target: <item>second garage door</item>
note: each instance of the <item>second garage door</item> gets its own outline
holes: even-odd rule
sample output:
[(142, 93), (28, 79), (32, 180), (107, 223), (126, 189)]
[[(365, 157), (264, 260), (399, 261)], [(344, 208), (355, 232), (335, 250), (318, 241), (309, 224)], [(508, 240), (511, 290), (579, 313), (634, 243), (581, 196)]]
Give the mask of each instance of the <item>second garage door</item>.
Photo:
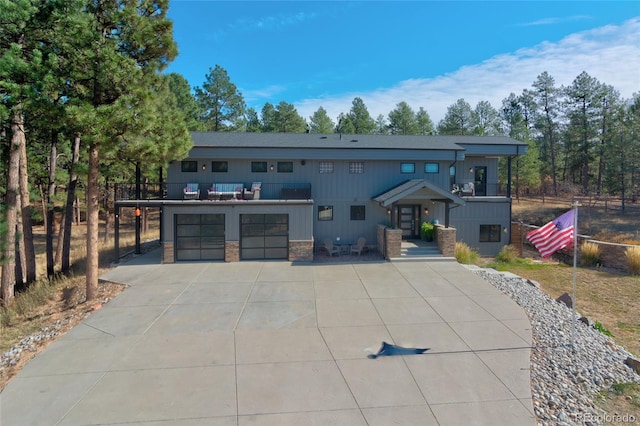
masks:
[(242, 260), (264, 259), (288, 259), (288, 223), (289, 219), (288, 214), (242, 214), (240, 217), (241, 233), (241, 239), (240, 243)]

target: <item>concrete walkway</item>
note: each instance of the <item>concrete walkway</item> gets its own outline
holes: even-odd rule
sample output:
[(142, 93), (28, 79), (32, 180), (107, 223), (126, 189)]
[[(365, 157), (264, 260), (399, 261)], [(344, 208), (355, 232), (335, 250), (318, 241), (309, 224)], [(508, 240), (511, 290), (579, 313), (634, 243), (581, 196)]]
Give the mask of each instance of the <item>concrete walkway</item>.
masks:
[[(132, 286), (38, 355), (14, 378), (0, 395), (0, 422), (1, 426), (119, 424), (182, 425), (534, 425), (529, 375), (531, 331), (529, 321), (521, 308), (495, 288), (454, 261), (293, 264), (286, 262), (188, 263), (160, 265), (158, 250), (109, 271), (103, 278)], [(383, 340), (402, 346), (431, 348), (423, 355), (366, 358), (378, 350)]]

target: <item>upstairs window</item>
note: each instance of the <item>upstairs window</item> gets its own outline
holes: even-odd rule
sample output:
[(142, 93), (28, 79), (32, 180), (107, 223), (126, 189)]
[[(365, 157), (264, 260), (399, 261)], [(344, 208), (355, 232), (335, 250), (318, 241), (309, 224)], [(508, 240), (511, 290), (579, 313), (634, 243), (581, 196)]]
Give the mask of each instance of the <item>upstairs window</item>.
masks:
[(349, 173), (352, 174), (363, 174), (364, 172), (364, 163), (362, 162), (350, 162), (349, 165)]
[(191, 160), (181, 161), (181, 171), (187, 173), (192, 173), (197, 172), (197, 161)]
[(319, 165), (319, 173), (322, 174), (326, 174), (333, 173), (334, 171), (334, 166), (333, 162), (320, 162)]
[(267, 168), (267, 162), (251, 162), (251, 172), (256, 173), (266, 173), (268, 169)]
[(437, 163), (425, 163), (424, 168), (424, 172), (427, 173), (439, 173), (439, 164)]
[(211, 166), (211, 171), (215, 173), (224, 173), (228, 172), (228, 162), (226, 161), (212, 161)]
[(401, 173), (410, 174), (416, 173), (415, 172), (415, 163), (401, 163), (400, 168)]
[(278, 162), (277, 165), (277, 172), (280, 173), (292, 173), (293, 171), (293, 162)]

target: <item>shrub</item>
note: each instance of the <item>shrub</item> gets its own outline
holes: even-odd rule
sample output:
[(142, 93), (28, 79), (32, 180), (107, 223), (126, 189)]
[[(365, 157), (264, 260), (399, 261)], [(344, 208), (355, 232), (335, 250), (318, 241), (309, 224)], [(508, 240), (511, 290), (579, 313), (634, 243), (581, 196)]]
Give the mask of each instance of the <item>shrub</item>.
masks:
[(579, 249), (580, 255), (580, 261), (582, 265), (591, 266), (598, 266), (600, 263), (600, 248), (598, 244), (588, 241), (584, 241), (581, 245)]
[(630, 247), (626, 250), (625, 254), (627, 258), (628, 270), (631, 275), (640, 275), (640, 246), (633, 246), (635, 247)]
[(478, 253), (471, 249), (466, 243), (462, 242), (456, 242), (455, 247), (455, 256), (458, 262), (465, 264), (471, 264), (475, 262), (479, 257)]
[(496, 257), (496, 261), (507, 263), (512, 263), (518, 258), (518, 254), (517, 249), (511, 245), (507, 245), (502, 247), (502, 248)]
[(603, 334), (609, 336), (609, 337), (613, 337), (612, 333), (602, 325), (599, 321), (595, 321), (593, 325), (593, 329), (594, 328)]
[(421, 236), (422, 238), (427, 241), (432, 241), (434, 237), (435, 231), (435, 227), (432, 223), (424, 221), (421, 225), (421, 230), (420, 228)]

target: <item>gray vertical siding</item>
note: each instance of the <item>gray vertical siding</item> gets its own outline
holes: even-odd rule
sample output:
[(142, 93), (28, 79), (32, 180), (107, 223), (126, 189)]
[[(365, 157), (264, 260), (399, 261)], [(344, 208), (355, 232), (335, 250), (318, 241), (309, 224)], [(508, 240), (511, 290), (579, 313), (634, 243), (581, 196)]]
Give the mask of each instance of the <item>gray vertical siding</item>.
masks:
[[(466, 205), (456, 208), (451, 211), (451, 217), (452, 225), (457, 229), (456, 240), (464, 242), (482, 255), (496, 255), (504, 245), (509, 244), (510, 232), (510, 215), (511, 209), (510, 199), (504, 198), (496, 198), (489, 201), (483, 201), (479, 199), (473, 200), (469, 200)], [(501, 229), (506, 227), (507, 233), (501, 232), (501, 241), (496, 243), (483, 242), (479, 243), (479, 235), (480, 225), (500, 225)]]
[[(239, 203), (234, 207), (235, 211), (226, 224), (227, 240), (239, 240), (239, 213), (273, 213), (290, 212), (290, 239), (295, 240), (311, 239), (305, 234), (310, 228), (316, 241), (339, 237), (345, 242), (353, 242), (363, 235), (371, 245), (376, 243), (376, 225), (391, 221), (386, 209), (378, 205), (372, 198), (408, 180), (422, 179), (449, 190), (449, 166), (453, 164), (453, 160), (438, 160), (422, 157), (403, 160), (355, 160), (364, 162), (364, 174), (349, 174), (349, 160), (333, 160), (334, 173), (319, 173), (320, 160), (305, 158), (279, 160), (293, 162), (293, 173), (277, 173), (278, 159), (258, 159), (218, 159), (228, 162), (228, 173), (211, 173), (211, 159), (191, 158), (198, 161), (198, 171), (194, 173), (182, 173), (180, 160), (171, 163), (168, 172), (169, 198), (181, 198), (182, 183), (199, 182), (202, 198), (206, 198), (206, 190), (213, 183), (242, 183), (248, 188), (252, 182), (263, 182), (266, 196), (269, 184), (310, 184), (313, 204), (291, 210), (291, 207), (251, 203)], [(494, 254), (506, 243), (478, 243), (479, 224), (498, 224), (509, 227), (510, 213), (510, 201), (502, 198), (500, 202), (486, 204), (474, 202), (451, 210), (451, 225), (457, 228), (458, 239), (464, 241), (484, 254)], [(456, 170), (456, 182), (460, 184), (473, 181), (474, 175), (467, 170), (479, 166), (487, 166), (487, 195), (496, 195), (498, 159), (467, 155), (464, 160), (455, 162)], [(170, 215), (176, 212), (217, 212), (229, 208), (204, 202), (202, 206), (165, 207), (167, 215), (164, 231), (167, 239), (173, 236), (173, 219)], [(417, 204), (421, 206), (421, 219), (430, 221), (437, 219), (443, 224), (445, 217), (444, 204), (420, 199), (406, 199), (401, 204)], [(350, 209), (351, 205), (365, 205), (366, 221), (355, 221), (350, 219)], [(267, 161), (267, 166), (273, 165), (276, 170), (263, 173), (251, 173), (251, 161)], [(333, 205), (333, 221), (318, 221), (318, 206)], [(439, 164), (439, 174), (424, 173), (424, 162), (435, 162)], [(400, 172), (400, 165), (403, 161), (415, 163), (415, 173), (407, 174)], [(425, 216), (423, 211), (426, 206), (430, 213)], [(201, 171), (203, 163), (207, 170)]]

